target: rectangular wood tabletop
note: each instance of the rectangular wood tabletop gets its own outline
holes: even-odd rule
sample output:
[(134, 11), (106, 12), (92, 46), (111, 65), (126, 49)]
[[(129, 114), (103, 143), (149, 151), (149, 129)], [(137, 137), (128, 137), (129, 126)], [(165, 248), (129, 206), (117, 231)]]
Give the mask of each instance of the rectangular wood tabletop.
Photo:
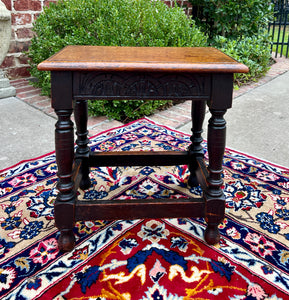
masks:
[(250, 70), (243, 64), (238, 62), (215, 48), (207, 47), (125, 47), (103, 46), (68, 46), (38, 65), (38, 70), (51, 71), (124, 71), (175, 72), (209, 72), (214, 73), (218, 72), (225, 73), (246, 73)]

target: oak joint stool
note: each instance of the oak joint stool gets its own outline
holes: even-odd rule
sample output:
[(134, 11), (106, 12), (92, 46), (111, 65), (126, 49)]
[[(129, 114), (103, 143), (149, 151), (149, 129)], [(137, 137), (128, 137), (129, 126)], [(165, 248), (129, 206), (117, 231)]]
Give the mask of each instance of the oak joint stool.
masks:
[[(76, 221), (103, 219), (167, 218), (182, 217), (204, 217), (207, 223), (204, 237), (207, 243), (212, 245), (219, 242), (218, 226), (224, 217), (225, 199), (222, 189), (222, 164), (225, 147), (226, 124), (223, 114), (232, 106), (233, 77), (234, 73), (249, 72), (247, 67), (214, 48), (182, 48), (79, 46), (68, 46), (38, 65), (38, 70), (51, 71), (51, 81), (52, 105), (58, 117), (55, 132), (55, 145), (59, 179), (57, 187), (59, 191), (54, 207), (55, 223), (60, 232), (58, 243), (60, 251), (69, 251), (74, 248), (75, 240), (73, 229)], [(171, 99), (190, 100), (192, 104), (192, 129), (191, 144), (187, 151), (125, 152), (91, 152), (88, 144), (87, 115), (87, 101), (100, 99), (117, 100), (137, 99), (154, 100), (166, 100)], [(202, 187), (203, 197), (188, 199), (150, 199), (119, 201), (77, 201), (77, 188), (86, 189), (91, 185), (89, 174), (91, 166), (150, 166), (188, 165), (190, 173), (189, 185)], [(211, 117), (209, 121), (207, 138), (209, 162), (208, 168), (204, 162), (202, 144), (202, 129), (206, 105), (210, 108)], [(76, 125), (77, 147), (74, 152), (74, 125), (70, 118), (73, 111)]]

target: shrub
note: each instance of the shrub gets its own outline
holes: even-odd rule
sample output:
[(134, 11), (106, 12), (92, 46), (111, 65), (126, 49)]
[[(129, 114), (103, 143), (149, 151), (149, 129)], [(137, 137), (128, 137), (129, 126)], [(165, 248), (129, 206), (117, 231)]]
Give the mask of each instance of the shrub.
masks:
[[(181, 8), (176, 7), (170, 8), (161, 1), (137, 0), (61, 0), (56, 4), (51, 3), (37, 19), (34, 25), (35, 36), (32, 41), (29, 51), (31, 75), (38, 79), (37, 84), (45, 94), (50, 93), (50, 76), (48, 72), (39, 72), (36, 65), (67, 45), (95, 45), (118, 46), (157, 46), (166, 47), (201, 46), (206, 46), (206, 37), (198, 29), (193, 22), (186, 17)], [(165, 101), (135, 101), (131, 100), (125, 101), (102, 101), (90, 102), (89, 113), (96, 115), (104, 114), (115, 119), (135, 119), (151, 112), (165, 103)]]
[(268, 23), (272, 18), (273, 8), (269, 0), (264, 0), (188, 0), (194, 5), (199, 6), (198, 14), (195, 16), (197, 25), (201, 27), (203, 31), (207, 33), (213, 39), (217, 36), (222, 36), (231, 39), (239, 40), (245, 37), (258, 35), (268, 30)]
[(250, 70), (248, 74), (235, 74), (236, 83), (245, 83), (243, 82), (254, 80), (262, 75), (267, 71), (271, 57), (270, 49), (271, 45), (269, 41), (268, 30), (268, 23), (273, 17), (273, 8), (269, 0), (189, 0), (195, 7), (194, 11), (196, 12), (194, 16), (196, 23), (203, 31), (209, 35), (209, 44), (220, 49), (235, 59), (247, 65)]
[(241, 40), (227, 39), (221, 36), (216, 37), (213, 43), (215, 47), (219, 48), (223, 52), (249, 67), (249, 73), (235, 73), (234, 78), (235, 84), (239, 86), (249, 81), (254, 81), (264, 75), (269, 68), (269, 64), (271, 57), (270, 43), (267, 35), (258, 35), (260, 36), (245, 37)]

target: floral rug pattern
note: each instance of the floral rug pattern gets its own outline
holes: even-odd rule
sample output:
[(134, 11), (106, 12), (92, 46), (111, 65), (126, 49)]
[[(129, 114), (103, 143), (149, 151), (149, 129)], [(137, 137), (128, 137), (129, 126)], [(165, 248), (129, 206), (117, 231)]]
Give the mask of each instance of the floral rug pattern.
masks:
[[(224, 160), (224, 192), (226, 196), (226, 218), (220, 226), (221, 240), (218, 246), (209, 246), (202, 240), (206, 222), (201, 218), (98, 221), (77, 222), (74, 230), (77, 240), (75, 249), (69, 253), (60, 253), (57, 248), (58, 232), (54, 226), (53, 205), (56, 194), (56, 167), (54, 153), (36, 159), (24, 162), (0, 172), (0, 299), (7, 299), (133, 299), (167, 299), (171, 300), (188, 299), (268, 299), (275, 300), (288, 299), (289, 283), (289, 170), (226, 148)], [(90, 175), (94, 186), (89, 190), (79, 192), (79, 199), (95, 201), (99, 199), (125, 199), (180, 197), (202, 194), (200, 188), (187, 188), (188, 172), (187, 166), (157, 167), (145, 167), (93, 168)], [(90, 144), (93, 151), (119, 151), (186, 150), (190, 143), (189, 136), (154, 123), (146, 118), (121, 127), (109, 130), (92, 138)], [(206, 143), (204, 149), (206, 158)]]

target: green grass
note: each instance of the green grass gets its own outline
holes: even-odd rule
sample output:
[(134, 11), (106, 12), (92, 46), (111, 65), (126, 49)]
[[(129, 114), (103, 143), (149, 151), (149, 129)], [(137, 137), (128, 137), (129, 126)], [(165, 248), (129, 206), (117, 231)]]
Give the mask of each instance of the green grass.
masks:
[[(284, 34), (284, 44), (282, 54), (284, 56), (286, 55), (288, 44), (289, 30), (289, 26), (286, 27), (285, 34), (284, 32), (284, 28), (282, 25), (280, 32), (279, 39), (279, 43), (278, 48), (277, 50), (277, 45), (273, 45), (273, 52), (279, 52), (277, 53), (281, 54), (282, 44), (283, 36)], [(278, 41), (278, 37), (279, 27), (277, 26), (276, 25), (273, 38), (273, 42), (277, 42)], [(273, 35), (273, 31), (271, 27), (270, 33), (271, 37)]]

